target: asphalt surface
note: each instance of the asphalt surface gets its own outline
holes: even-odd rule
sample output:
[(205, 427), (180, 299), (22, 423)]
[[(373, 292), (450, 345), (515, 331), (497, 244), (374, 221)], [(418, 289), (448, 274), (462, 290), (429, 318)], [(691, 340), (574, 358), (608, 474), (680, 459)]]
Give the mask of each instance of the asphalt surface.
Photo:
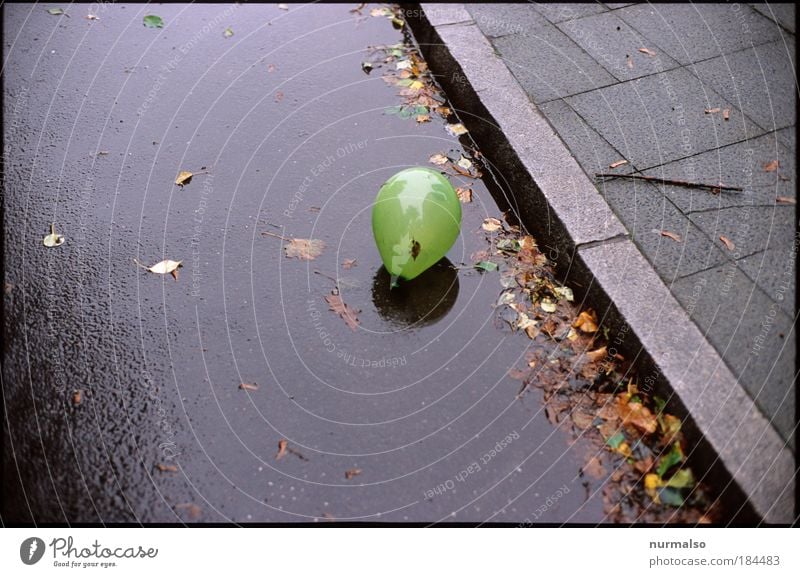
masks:
[[(3, 522), (307, 522), (315, 520), (464, 521), (601, 521), (602, 503), (582, 486), (580, 448), (547, 421), (535, 392), (515, 400), (519, 384), (505, 374), (520, 361), (531, 341), (495, 327), (492, 307), (501, 289), (496, 275), (440, 266), (393, 294), (372, 240), (369, 217), (373, 198), (386, 178), (406, 166), (426, 165), (431, 153), (463, 150), (438, 119), (421, 125), (383, 112), (397, 103), (396, 88), (361, 70), (368, 46), (401, 42), (403, 36), (384, 18), (357, 18), (346, 4), (282, 9), (269, 5), (101, 5), (88, 21), (86, 6), (69, 6), (70, 17), (49, 15), (45, 5), (3, 5), (6, 174), (4, 197)], [(500, 213), (483, 183), (475, 182), (473, 203), (465, 206), (461, 235), (447, 257), (457, 266), (486, 245), (479, 223)], [(266, 231), (290, 237), (322, 239), (327, 247), (315, 261), (285, 259), (280, 239), (259, 234)], [(323, 301), (335, 284), (316, 270), (337, 279), (345, 303), (360, 310), (358, 330), (352, 331)], [(149, 273), (134, 265), (134, 257), (148, 266), (167, 258), (184, 262), (178, 280)], [(52, 221), (67, 240), (60, 248), (41, 245)], [(164, 29), (144, 28), (141, 18), (151, 12), (164, 18)], [(172, 184), (181, 169), (199, 173), (183, 189)], [(282, 438), (291, 450), (276, 460)]]

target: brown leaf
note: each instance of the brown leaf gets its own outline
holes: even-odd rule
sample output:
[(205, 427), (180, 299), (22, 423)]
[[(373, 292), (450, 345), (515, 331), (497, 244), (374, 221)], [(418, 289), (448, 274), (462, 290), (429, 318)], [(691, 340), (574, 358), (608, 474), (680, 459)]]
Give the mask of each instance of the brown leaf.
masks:
[(763, 164), (762, 166), (764, 171), (767, 172), (773, 172), (777, 171), (780, 165), (779, 161), (777, 160), (773, 160), (771, 161)]
[(286, 439), (280, 439), (278, 445), (279, 450), (276, 456), (276, 460), (280, 460), (281, 458), (285, 456), (286, 452), (287, 452), (288, 442)]
[(644, 459), (634, 462), (634, 467), (639, 474), (644, 474), (649, 472), (652, 468), (654, 461), (653, 457), (649, 455)]
[(583, 430), (587, 429), (592, 426), (594, 419), (592, 415), (576, 410), (571, 413), (571, 417), (573, 422), (576, 427)]
[(606, 472), (597, 456), (592, 456), (586, 463), (582, 468), (583, 472), (593, 478), (599, 480), (605, 476)]
[(677, 234), (669, 231), (663, 230), (661, 230), (660, 233), (662, 236), (667, 237), (677, 242), (681, 242), (681, 237)]
[(607, 347), (603, 346), (598, 349), (591, 351), (586, 352), (586, 356), (589, 361), (594, 363), (605, 358), (607, 354)]
[(640, 52), (652, 57), (656, 56), (655, 52), (645, 47), (643, 47), (638, 49), (639, 51)]
[(280, 102), (282, 101), (284, 97), (284, 93), (281, 91), (277, 91), (274, 97), (274, 101), (276, 102)]
[(634, 68), (634, 64), (633, 59), (629, 56), (631, 55), (626, 55), (626, 62), (627, 66), (629, 69), (633, 69)]
[(529, 373), (525, 371), (519, 370), (515, 368), (511, 368), (506, 374), (511, 378), (517, 380), (525, 380)]
[(202, 509), (197, 505), (193, 503), (184, 503), (175, 505), (175, 508), (178, 509), (185, 510), (189, 516), (190, 520), (195, 520), (199, 518), (202, 513)]
[(345, 471), (345, 477), (348, 481), (349, 480), (356, 476), (361, 474), (363, 470), (356, 468)]
[(723, 110), (723, 119), (727, 121), (728, 120), (730, 119), (730, 109), (726, 108), (724, 109)]
[(719, 107), (715, 107), (715, 108), (704, 109), (705, 114), (714, 114), (720, 112), (721, 109)]
[(545, 412), (546, 416), (550, 423), (555, 425), (558, 424), (558, 411), (551, 406), (546, 404), (545, 408)]
[(358, 259), (345, 259), (342, 263), (342, 267), (346, 270), (348, 270), (356, 266), (357, 260)]
[(274, 72), (276, 70), (276, 66), (273, 64), (268, 64), (267, 68), (267, 72), (270, 73)]
[(174, 465), (168, 465), (160, 464), (160, 463), (156, 465), (156, 467), (160, 472), (178, 472), (178, 468)]
[(76, 390), (75, 392), (74, 390), (72, 397), (72, 401), (74, 405), (78, 405), (81, 404), (82, 400), (82, 391), (80, 390)]
[(449, 162), (449, 158), (445, 155), (440, 153), (437, 153), (430, 156), (429, 162), (436, 165), (444, 165)]
[(450, 167), (452, 168), (459, 174), (467, 178), (473, 178), (473, 175), (467, 170), (457, 164), (451, 162)]
[(255, 391), (259, 388), (257, 384), (242, 383), (238, 386), (240, 390), (246, 390)]
[(735, 249), (735, 245), (730, 239), (723, 235), (719, 236), (719, 240), (723, 242), (723, 243), (729, 251), (733, 251)]
[(459, 199), (463, 203), (468, 203), (472, 202), (472, 190), (469, 188), (464, 188), (460, 187), (456, 189), (456, 193)]
[(609, 166), (609, 168), (616, 168), (625, 164), (629, 164), (627, 160), (623, 159), (612, 163)]
[(416, 121), (417, 123), (421, 123), (430, 122), (431, 119), (429, 114), (421, 114), (416, 116)]
[(361, 312), (359, 309), (355, 309), (344, 303), (340, 295), (334, 291), (329, 295), (324, 297), (329, 306), (330, 310), (340, 316), (353, 331), (357, 330), (360, 323), (356, 315)]
[(792, 204), (792, 205), (796, 204), (796, 199), (791, 197), (782, 196), (778, 196), (777, 198), (776, 196), (776, 203), (781, 204)]
[(597, 332), (598, 328), (596, 315), (593, 309), (587, 309), (579, 314), (577, 318), (572, 325), (575, 328), (577, 328), (583, 332), (588, 333), (592, 333)]
[(638, 429), (649, 434), (655, 433), (657, 427), (657, 420), (650, 410), (641, 403), (637, 402), (629, 402), (625, 396), (619, 396), (618, 403), (619, 412), (624, 424), (632, 425)]
[(298, 239), (292, 238), (284, 248), (287, 258), (297, 258), (301, 260), (313, 260), (320, 255), (325, 246), (324, 241), (317, 239)]

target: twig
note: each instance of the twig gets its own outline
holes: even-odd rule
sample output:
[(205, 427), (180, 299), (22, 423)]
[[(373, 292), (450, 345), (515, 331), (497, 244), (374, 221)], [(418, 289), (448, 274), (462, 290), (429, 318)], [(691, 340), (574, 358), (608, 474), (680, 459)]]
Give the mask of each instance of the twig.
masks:
[(313, 272), (330, 280), (334, 282), (336, 289), (338, 293), (338, 280), (318, 270), (314, 270)]
[(663, 184), (696, 188), (709, 189), (715, 193), (726, 191), (742, 192), (743, 188), (721, 185), (723, 184), (714, 185), (701, 183), (697, 183), (681, 180), (662, 178), (642, 175), (628, 174), (620, 174), (596, 173), (595, 177), (602, 178), (620, 178), (635, 179), (656, 182)]
[(281, 235), (267, 231), (262, 231), (261, 234), (263, 236), (270, 236), (282, 239), (283, 240), (289, 242), (293, 239), (285, 237)]

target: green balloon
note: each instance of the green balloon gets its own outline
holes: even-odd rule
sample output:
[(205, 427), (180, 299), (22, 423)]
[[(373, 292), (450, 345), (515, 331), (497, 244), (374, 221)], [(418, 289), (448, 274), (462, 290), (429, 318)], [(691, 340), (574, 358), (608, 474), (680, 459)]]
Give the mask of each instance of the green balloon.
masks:
[(423, 167), (413, 167), (402, 171), (389, 178), (383, 185), (378, 193), (372, 214), (372, 225), (374, 238), (384, 264), (394, 280), (398, 277), (407, 280), (413, 279), (432, 266), (446, 255), (459, 235), (461, 219), (461, 206), (455, 191), (449, 181), (437, 171)]

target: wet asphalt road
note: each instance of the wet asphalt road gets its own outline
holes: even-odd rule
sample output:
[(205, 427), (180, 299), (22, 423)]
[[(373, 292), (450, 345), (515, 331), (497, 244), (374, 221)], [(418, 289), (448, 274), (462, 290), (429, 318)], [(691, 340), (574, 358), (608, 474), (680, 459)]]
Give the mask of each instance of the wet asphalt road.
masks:
[[(400, 42), (403, 36), (384, 18), (357, 18), (346, 4), (280, 9), (276, 6), (95, 5), (99, 20), (87, 21), (88, 5), (71, 5), (69, 17), (48, 15), (45, 5), (4, 5), (4, 40), (6, 178), (4, 236), (5, 266), (3, 384), (5, 419), (2, 521), (7, 522), (307, 522), (319, 519), (385, 521), (594, 521), (602, 519), (602, 503), (587, 496), (578, 473), (583, 454), (546, 420), (536, 392), (515, 401), (519, 384), (505, 374), (520, 363), (530, 340), (494, 327), (492, 306), (501, 290), (498, 275), (440, 266), (391, 295), (370, 230), (370, 205), (382, 182), (403, 167), (426, 164), (431, 153), (463, 150), (438, 117), (426, 125), (382, 113), (399, 102), (396, 88), (361, 70), (367, 46)], [(475, 202), (465, 205), (461, 236), (447, 257), (455, 265), (471, 262), (470, 254), (486, 247), (480, 221), (500, 213), (482, 182), (475, 183)], [(284, 258), (281, 241), (260, 232), (324, 240), (327, 249), (311, 263)], [(352, 331), (323, 301), (335, 284), (316, 270), (338, 279), (345, 303), (360, 310), (358, 331)], [(184, 261), (179, 280), (147, 273), (132, 263), (134, 257), (149, 265), (166, 258)], [(67, 239), (61, 248), (41, 246), (51, 221)], [(201, 171), (183, 190), (172, 184), (179, 170)], [(145, 29), (141, 18), (151, 12), (164, 18), (164, 29)], [(294, 451), (276, 461), (280, 438)], [(256, 383), (258, 390), (240, 390), (239, 383)], [(346, 470), (362, 470), (347, 480)]]

